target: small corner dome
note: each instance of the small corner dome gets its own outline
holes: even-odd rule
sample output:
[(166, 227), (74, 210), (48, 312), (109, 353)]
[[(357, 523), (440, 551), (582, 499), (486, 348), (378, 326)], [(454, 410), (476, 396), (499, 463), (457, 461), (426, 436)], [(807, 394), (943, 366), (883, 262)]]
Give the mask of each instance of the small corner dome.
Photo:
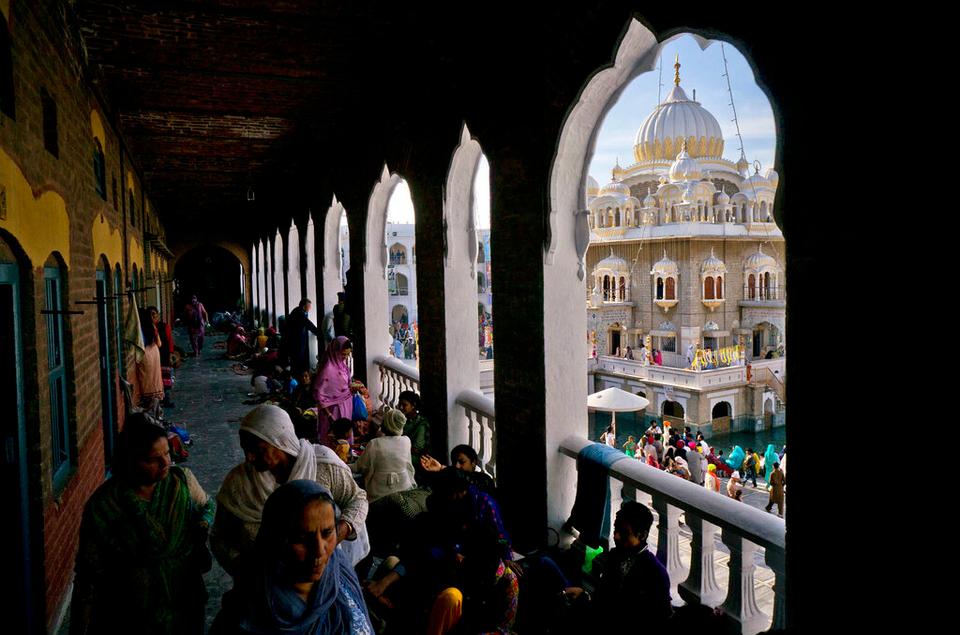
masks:
[(777, 268), (776, 260), (770, 255), (763, 253), (762, 246), (758, 246), (758, 251), (747, 258), (745, 265), (745, 269), (748, 270), (758, 271), (764, 269), (773, 268)]
[(727, 270), (724, 262), (715, 256), (713, 248), (711, 249), (711, 253), (709, 257), (703, 261), (701, 268), (702, 274), (724, 274)]
[(600, 188), (598, 183), (593, 177), (588, 175), (587, 180), (586, 187), (586, 191), (587, 195), (594, 196), (598, 194)]
[(660, 275), (666, 277), (679, 275), (679, 267), (676, 262), (668, 257), (664, 248), (663, 258), (654, 265), (651, 271), (651, 275)]
[(764, 176), (766, 180), (767, 180), (771, 187), (776, 188), (778, 184), (779, 180), (779, 174), (772, 168), (770, 168), (765, 171)]
[(736, 164), (737, 171), (742, 175), (746, 176), (748, 174), (749, 164), (744, 154), (742, 152), (740, 157)]
[(611, 254), (596, 264), (596, 269), (608, 269), (616, 271), (624, 271), (628, 270), (628, 266), (625, 260), (614, 255), (611, 248)]
[(607, 195), (625, 197), (631, 196), (629, 187), (614, 177), (611, 181), (604, 186), (600, 191), (600, 196)]
[(655, 207), (657, 204), (656, 198), (652, 194), (648, 187), (647, 194), (644, 198), (642, 203), (643, 207)]
[(677, 156), (670, 169), (669, 174), (671, 182), (693, 181), (697, 181), (701, 179), (702, 175), (702, 170), (699, 161), (689, 155), (684, 142), (684, 147)]
[(721, 190), (717, 197), (717, 205), (724, 206), (730, 204), (730, 196), (726, 194), (725, 190)]
[(757, 169), (754, 174), (747, 178), (743, 183), (740, 190), (748, 190), (752, 188), (762, 187), (766, 187), (769, 185), (768, 181), (764, 176), (759, 174), (759, 170)]

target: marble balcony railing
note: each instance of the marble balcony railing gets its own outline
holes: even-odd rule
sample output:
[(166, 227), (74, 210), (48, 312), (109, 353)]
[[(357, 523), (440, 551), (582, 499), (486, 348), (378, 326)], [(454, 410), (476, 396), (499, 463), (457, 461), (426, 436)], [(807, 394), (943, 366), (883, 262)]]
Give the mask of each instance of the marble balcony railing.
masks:
[[(785, 584), (785, 521), (773, 515), (636, 461), (620, 460), (608, 469), (611, 478), (623, 484), (623, 498), (635, 498), (638, 490), (648, 494), (659, 519), (657, 527), (657, 556), (664, 564), (670, 576), (672, 598), (722, 609), (744, 635), (751, 635), (770, 628), (784, 628), (786, 623)], [(772, 616), (763, 613), (757, 604), (755, 576), (759, 549), (763, 550), (763, 562), (774, 574)], [(725, 590), (718, 584), (715, 566), (716, 535), (719, 530), (721, 542), (729, 549), (729, 573)], [(574, 459), (592, 441), (576, 436), (568, 436), (561, 444), (559, 452)], [(692, 533), (689, 565), (682, 562), (680, 546), (680, 514)]]

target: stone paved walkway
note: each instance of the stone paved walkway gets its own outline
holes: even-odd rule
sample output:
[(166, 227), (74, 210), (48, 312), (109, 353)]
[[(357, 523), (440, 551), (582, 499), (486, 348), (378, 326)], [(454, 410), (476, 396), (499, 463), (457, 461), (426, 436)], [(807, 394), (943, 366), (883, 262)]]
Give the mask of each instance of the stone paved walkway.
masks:
[[(207, 337), (200, 358), (187, 357), (176, 373), (176, 382), (170, 398), (175, 407), (164, 411), (165, 419), (186, 427), (193, 441), (188, 459), (183, 465), (193, 471), (201, 485), (210, 497), (215, 497), (227, 473), (243, 459), (237, 434), (240, 419), (255, 406), (243, 404), (250, 389), (250, 375), (237, 375), (231, 368), (235, 362), (225, 359), (223, 350), (215, 349), (213, 344), (226, 341), (226, 335), (214, 334)], [(209, 597), (206, 611), (208, 628), (219, 610), (223, 594), (232, 587), (232, 580), (214, 559), (212, 570), (204, 576)], [(177, 344), (186, 350), (190, 349), (186, 331), (176, 328), (174, 335)]]

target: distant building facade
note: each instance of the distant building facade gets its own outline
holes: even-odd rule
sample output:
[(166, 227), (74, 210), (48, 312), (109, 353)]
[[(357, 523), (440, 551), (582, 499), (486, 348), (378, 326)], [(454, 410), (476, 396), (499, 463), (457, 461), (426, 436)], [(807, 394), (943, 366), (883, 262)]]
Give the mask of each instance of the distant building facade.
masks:
[[(717, 433), (783, 424), (785, 369), (785, 317), (784, 238), (774, 220), (773, 207), (779, 176), (773, 169), (753, 169), (742, 155), (736, 162), (723, 158), (724, 140), (716, 118), (681, 89), (678, 62), (674, 88), (641, 125), (634, 144), (634, 165), (613, 167), (611, 181), (601, 188), (592, 177), (588, 182), (586, 203), (591, 242), (586, 255), (588, 335), (596, 361), (590, 363), (596, 391), (615, 385), (650, 399), (647, 413)], [(658, 351), (663, 365), (657, 365), (653, 351)]]

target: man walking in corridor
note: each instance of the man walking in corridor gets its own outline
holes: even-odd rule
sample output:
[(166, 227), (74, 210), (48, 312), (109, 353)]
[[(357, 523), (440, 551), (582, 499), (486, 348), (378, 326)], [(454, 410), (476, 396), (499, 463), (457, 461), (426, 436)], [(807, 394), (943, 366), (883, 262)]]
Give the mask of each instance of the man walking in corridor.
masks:
[(318, 336), (318, 329), (309, 318), (309, 312), (312, 307), (311, 299), (302, 299), (297, 307), (290, 312), (285, 322), (285, 331), (282, 341), (285, 356), (288, 358), (292, 377), (299, 378), (304, 372), (311, 369), (309, 354), (308, 332)]

